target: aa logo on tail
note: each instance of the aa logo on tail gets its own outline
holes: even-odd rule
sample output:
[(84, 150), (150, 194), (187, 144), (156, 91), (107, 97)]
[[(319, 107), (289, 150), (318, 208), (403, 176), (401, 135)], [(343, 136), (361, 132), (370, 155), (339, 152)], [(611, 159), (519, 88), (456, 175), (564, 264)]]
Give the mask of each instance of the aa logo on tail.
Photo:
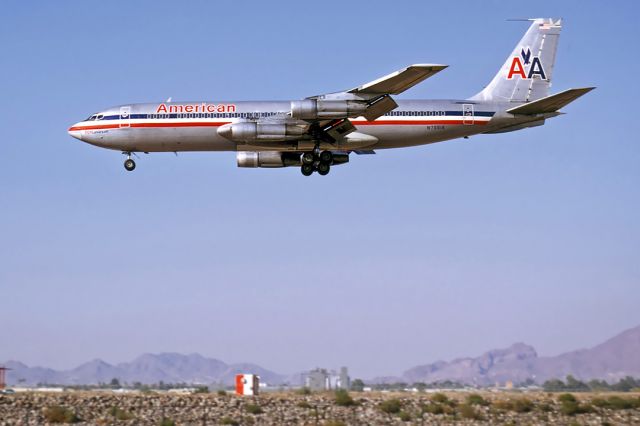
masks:
[(532, 57), (530, 48), (525, 49), (522, 47), (520, 56), (517, 56), (512, 59), (511, 65), (506, 79), (511, 79), (515, 76), (519, 76), (523, 79), (532, 79), (536, 74), (543, 80), (547, 79), (542, 63), (537, 55)]

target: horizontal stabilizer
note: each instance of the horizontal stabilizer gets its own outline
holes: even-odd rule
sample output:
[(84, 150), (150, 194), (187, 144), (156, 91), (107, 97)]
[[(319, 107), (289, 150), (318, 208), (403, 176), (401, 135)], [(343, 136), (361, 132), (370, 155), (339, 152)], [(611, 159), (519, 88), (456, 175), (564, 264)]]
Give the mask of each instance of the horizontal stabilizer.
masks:
[(399, 94), (428, 78), (447, 67), (447, 65), (429, 64), (416, 64), (390, 74), (356, 88), (348, 91), (351, 93), (374, 94)]
[(508, 113), (515, 114), (529, 115), (549, 113), (555, 112), (587, 93), (596, 88), (594, 87), (583, 88), (571, 89), (518, 106), (507, 110)]

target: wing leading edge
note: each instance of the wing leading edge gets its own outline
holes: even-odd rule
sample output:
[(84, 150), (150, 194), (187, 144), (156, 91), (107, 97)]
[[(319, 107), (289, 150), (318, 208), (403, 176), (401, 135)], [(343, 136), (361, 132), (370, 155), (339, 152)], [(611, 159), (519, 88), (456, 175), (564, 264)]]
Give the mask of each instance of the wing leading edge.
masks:
[(349, 93), (360, 94), (375, 94), (379, 95), (390, 94), (399, 94), (403, 92), (448, 67), (447, 65), (435, 64), (414, 64), (370, 82), (348, 91)]

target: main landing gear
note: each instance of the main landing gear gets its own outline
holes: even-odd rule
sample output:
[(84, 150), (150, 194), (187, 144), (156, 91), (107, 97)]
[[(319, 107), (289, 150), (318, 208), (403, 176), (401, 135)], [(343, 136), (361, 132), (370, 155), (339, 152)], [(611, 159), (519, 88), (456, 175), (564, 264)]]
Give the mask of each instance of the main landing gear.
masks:
[(134, 160), (131, 157), (132, 152), (124, 152), (122, 153), (127, 155), (127, 158), (124, 163), (124, 166), (127, 171), (132, 171), (136, 168), (136, 164)]
[(333, 160), (333, 154), (329, 151), (320, 151), (316, 148), (313, 152), (307, 152), (303, 153), (301, 158), (302, 162), (301, 171), (304, 176), (310, 176), (316, 170), (321, 176), (327, 175), (330, 171), (331, 164)]

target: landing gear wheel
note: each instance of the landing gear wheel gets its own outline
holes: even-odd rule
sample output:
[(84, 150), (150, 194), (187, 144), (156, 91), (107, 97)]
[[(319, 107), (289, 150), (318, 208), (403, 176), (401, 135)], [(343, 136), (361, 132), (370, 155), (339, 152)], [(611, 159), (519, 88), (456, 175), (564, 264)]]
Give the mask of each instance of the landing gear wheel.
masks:
[(301, 167), (301, 171), (304, 176), (308, 176), (312, 175), (314, 171), (314, 167), (313, 164), (303, 164)]
[(314, 154), (311, 152), (304, 152), (302, 156), (302, 163), (305, 164), (313, 164), (314, 160), (315, 162)]
[(136, 168), (136, 164), (134, 160), (130, 159), (126, 159), (124, 163), (124, 166), (127, 171), (132, 171)]
[(330, 165), (326, 163), (321, 162), (317, 167), (318, 173), (323, 176), (324, 176), (328, 174), (330, 170)]
[(332, 152), (330, 151), (322, 151), (319, 156), (320, 161), (329, 164), (331, 164), (333, 157)]

